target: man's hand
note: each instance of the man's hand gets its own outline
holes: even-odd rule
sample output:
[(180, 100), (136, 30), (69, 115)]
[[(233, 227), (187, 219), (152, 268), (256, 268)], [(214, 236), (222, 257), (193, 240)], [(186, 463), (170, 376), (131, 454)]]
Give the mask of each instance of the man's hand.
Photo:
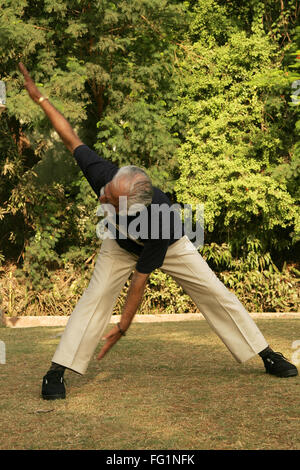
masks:
[(101, 360), (105, 355), (117, 341), (121, 338), (122, 334), (121, 334), (119, 329), (116, 325), (105, 337), (101, 338), (106, 340), (106, 342), (102, 348), (98, 356), (97, 355), (97, 360)]
[(22, 74), (23, 74), (25, 81), (24, 85), (29, 95), (34, 102), (39, 103), (39, 98), (43, 96), (39, 91), (34, 82), (31, 78), (28, 71), (21, 61), (19, 64), (19, 69)]

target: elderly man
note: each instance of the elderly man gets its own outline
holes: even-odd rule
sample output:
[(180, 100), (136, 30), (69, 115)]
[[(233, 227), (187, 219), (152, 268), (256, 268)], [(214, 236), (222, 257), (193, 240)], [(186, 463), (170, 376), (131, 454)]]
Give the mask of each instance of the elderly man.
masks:
[[(122, 288), (132, 272), (132, 278), (119, 323), (104, 337), (106, 341), (97, 357), (99, 361), (128, 329), (141, 302), (148, 277), (153, 270), (159, 268), (174, 278), (191, 297), (212, 328), (221, 339), (237, 361), (243, 363), (259, 353), (263, 361), (267, 373), (280, 377), (290, 377), (298, 374), (297, 368), (286, 360), (281, 353), (276, 353), (271, 349), (260, 331), (237, 297), (225, 287), (211, 270), (187, 236), (182, 233), (178, 236), (178, 226), (180, 222), (174, 217), (169, 219), (169, 237), (163, 236), (163, 218), (159, 219), (158, 236), (151, 237), (154, 222), (152, 208), (163, 204), (172, 207), (168, 197), (157, 188), (152, 186), (150, 179), (143, 170), (133, 166), (118, 168), (115, 164), (100, 157), (80, 140), (68, 122), (38, 90), (23, 64), (19, 63), (19, 67), (25, 79), (25, 86), (31, 99), (41, 107), (66, 146), (73, 154), (82, 171), (99, 198), (100, 203), (116, 215), (110, 229), (115, 229), (115, 237), (106, 237), (102, 243), (101, 248), (90, 283), (72, 313), (53, 358), (51, 367), (43, 379), (42, 388), (42, 398), (47, 399), (65, 398), (64, 372), (66, 368), (84, 374), (91, 358), (110, 320), (115, 303)], [(140, 213), (144, 214), (148, 223), (148, 230), (139, 236), (133, 237), (128, 228), (130, 222), (134, 222), (137, 215), (136, 210), (131, 214), (130, 209), (138, 204), (143, 208)], [(126, 208), (127, 225), (120, 222)]]

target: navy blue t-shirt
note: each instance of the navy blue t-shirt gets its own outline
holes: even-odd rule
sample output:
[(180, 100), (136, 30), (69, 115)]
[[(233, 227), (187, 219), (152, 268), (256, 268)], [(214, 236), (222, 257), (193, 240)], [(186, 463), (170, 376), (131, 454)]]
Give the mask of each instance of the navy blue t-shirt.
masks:
[[(116, 225), (113, 227), (116, 240), (120, 247), (139, 256), (136, 266), (137, 271), (143, 273), (150, 273), (154, 270), (162, 266), (168, 247), (184, 235), (184, 229), (179, 214), (171, 208), (171, 203), (167, 195), (158, 188), (153, 186), (153, 196), (151, 204), (141, 212), (133, 216), (127, 216), (125, 231), (123, 223), (123, 216), (116, 216)], [(90, 184), (95, 193), (99, 198), (101, 189), (112, 179), (119, 169), (118, 166), (107, 160), (102, 158), (95, 152), (85, 145), (79, 145), (74, 152), (74, 156), (84, 175)], [(148, 221), (143, 226), (144, 230), (139, 230), (139, 221)], [(134, 233), (139, 235), (133, 239), (131, 228), (133, 226)]]

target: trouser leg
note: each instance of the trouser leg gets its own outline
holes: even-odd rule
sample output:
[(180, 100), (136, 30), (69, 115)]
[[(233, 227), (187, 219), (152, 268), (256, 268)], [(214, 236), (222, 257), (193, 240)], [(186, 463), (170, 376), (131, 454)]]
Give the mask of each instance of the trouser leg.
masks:
[(96, 262), (91, 280), (87, 288), (78, 302), (70, 317), (59, 344), (51, 361), (83, 374), (86, 370), (89, 362), (110, 320), (115, 304), (120, 292), (133, 269), (136, 263), (136, 257), (125, 251), (114, 240), (106, 239), (102, 243), (100, 253)]
[(255, 323), (237, 297), (226, 288), (209, 267), (205, 261), (192, 244), (187, 237), (183, 237), (169, 248), (162, 267), (161, 268), (164, 272), (172, 276), (195, 303), (211, 327), (221, 339), (238, 362), (244, 362), (260, 352), (269, 345)]

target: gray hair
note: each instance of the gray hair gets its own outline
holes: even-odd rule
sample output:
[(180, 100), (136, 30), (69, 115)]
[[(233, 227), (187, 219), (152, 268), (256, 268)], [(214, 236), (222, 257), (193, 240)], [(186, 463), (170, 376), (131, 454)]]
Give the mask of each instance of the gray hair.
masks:
[(151, 204), (153, 195), (153, 189), (152, 185), (151, 180), (144, 170), (136, 166), (130, 165), (128, 166), (121, 167), (115, 175), (112, 181), (114, 185), (118, 186), (121, 179), (124, 183), (125, 180), (125, 186), (127, 193), (127, 205), (128, 209), (135, 205), (142, 205), (146, 206)]

